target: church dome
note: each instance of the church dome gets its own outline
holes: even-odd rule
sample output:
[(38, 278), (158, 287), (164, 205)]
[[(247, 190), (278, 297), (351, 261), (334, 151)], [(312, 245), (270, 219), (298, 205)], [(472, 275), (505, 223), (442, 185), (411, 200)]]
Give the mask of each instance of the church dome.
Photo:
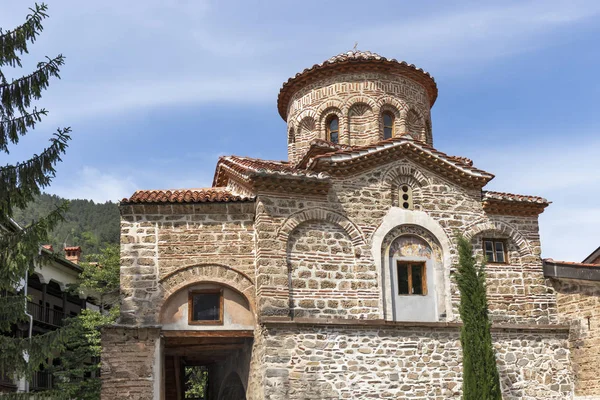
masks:
[(405, 136), (410, 139), (432, 144), (430, 111), (438, 95), (436, 82), (430, 74), (412, 64), (383, 57), (373, 52), (354, 50), (339, 54), (300, 72), (283, 84), (278, 97), (278, 111), (288, 125), (288, 156), (290, 161), (297, 162), (305, 154), (313, 140), (319, 139), (342, 145), (363, 146), (394, 137)]

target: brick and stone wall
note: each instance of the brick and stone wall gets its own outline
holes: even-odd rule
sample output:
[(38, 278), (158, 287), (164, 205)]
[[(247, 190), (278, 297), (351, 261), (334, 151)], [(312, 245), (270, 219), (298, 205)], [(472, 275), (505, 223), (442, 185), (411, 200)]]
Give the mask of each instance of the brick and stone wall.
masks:
[(168, 295), (188, 285), (204, 281), (225, 282), (249, 297), (249, 301), (253, 304), (254, 298), (248, 286), (253, 286), (254, 272), (254, 203), (207, 203), (182, 205), (137, 205), (121, 207), (121, 323), (136, 324), (156, 324), (161, 307)]
[[(303, 308), (296, 300), (292, 304), (301, 314), (326, 315), (344, 318), (387, 318), (382, 303), (376, 312), (364, 304), (359, 306), (363, 311), (350, 311), (356, 304), (344, 306), (341, 302), (322, 301), (319, 306), (309, 298), (301, 298), (313, 290), (339, 289), (348, 285), (367, 302), (376, 290), (381, 303), (382, 291), (381, 275), (386, 265), (378, 260), (385, 249), (373, 249), (374, 237), (381, 226), (387, 224), (399, 182), (404, 182), (412, 185), (415, 211), (404, 219), (396, 221), (393, 227), (403, 225), (417, 225), (414, 215), (423, 215), (440, 229), (440, 236), (436, 239), (448, 242), (443, 261), (444, 279), (443, 296), (449, 304), (443, 308), (448, 320), (457, 320), (459, 293), (452, 278), (457, 260), (454, 239), (455, 232), (460, 231), (472, 239), (479, 256), (482, 256), (480, 240), (484, 237), (505, 238), (509, 252), (509, 264), (487, 266), (491, 316), (494, 321), (508, 323), (553, 323), (557, 321), (555, 293), (552, 287), (543, 277), (537, 217), (486, 215), (481, 204), (481, 191), (462, 187), (433, 172), (407, 160), (401, 160), (346, 178), (335, 179), (328, 196), (298, 197), (291, 195), (266, 193), (258, 195), (256, 220), (257, 278), (257, 292), (260, 313), (265, 316), (277, 315), (289, 316), (290, 294), (297, 300), (305, 300)], [(329, 257), (341, 259), (330, 266), (331, 271), (320, 270), (318, 277), (314, 261), (327, 265)], [(354, 266), (353, 274), (341, 271), (342, 266)], [(327, 240), (331, 244), (317, 243), (317, 236)], [(303, 241), (315, 239), (313, 249)], [(330, 278), (337, 274), (338, 279), (333, 283)], [(353, 248), (354, 256), (350, 252), (350, 240)], [(297, 287), (290, 291), (290, 282)]]
[[(356, 326), (312, 325), (308, 324), (268, 324), (263, 333), (266, 346), (265, 354), (266, 366), (263, 398), (272, 400), (295, 399), (421, 399), (436, 400), (457, 399), (461, 397), (462, 380), (461, 351), (458, 326), (384, 326)], [(540, 331), (517, 328), (493, 331), (504, 399), (534, 400), (545, 399), (571, 399), (572, 379), (567, 344), (568, 330), (562, 329)]]
[(425, 88), (409, 78), (399, 75), (375, 73), (345, 73), (318, 80), (304, 87), (292, 96), (288, 109), (287, 117), (289, 138), (288, 151), (289, 161), (294, 162), (301, 160), (313, 139), (326, 139), (326, 121), (329, 116), (335, 115), (339, 118), (340, 136), (339, 143), (357, 146), (374, 143), (383, 139), (382, 113), (387, 111), (395, 115), (394, 130), (398, 135), (408, 133), (412, 138), (432, 144), (430, 113), (430, 103)]
[(102, 380), (101, 398), (108, 400), (118, 399), (137, 400), (154, 400), (154, 392), (155, 382), (161, 382), (157, 371), (161, 370), (156, 364), (157, 357), (160, 353), (160, 327), (132, 328), (115, 326), (104, 328), (102, 332), (101, 374)]
[(563, 279), (553, 281), (557, 292), (558, 312), (562, 321), (571, 324), (570, 343), (571, 356), (575, 378), (575, 396), (589, 396), (594, 399), (600, 399), (600, 381), (599, 377), (600, 365), (600, 282)]

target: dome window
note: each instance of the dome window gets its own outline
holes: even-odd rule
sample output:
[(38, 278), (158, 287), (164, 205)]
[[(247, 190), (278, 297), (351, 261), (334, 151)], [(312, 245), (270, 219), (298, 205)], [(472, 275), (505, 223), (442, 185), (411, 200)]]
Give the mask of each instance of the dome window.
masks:
[(395, 119), (394, 115), (390, 112), (389, 111), (383, 113), (383, 139), (389, 139), (393, 137), (394, 135), (394, 123)]
[(334, 116), (329, 117), (327, 120), (326, 128), (327, 136), (327, 140), (331, 142), (336, 144), (339, 143), (339, 121), (338, 117), (334, 115)]

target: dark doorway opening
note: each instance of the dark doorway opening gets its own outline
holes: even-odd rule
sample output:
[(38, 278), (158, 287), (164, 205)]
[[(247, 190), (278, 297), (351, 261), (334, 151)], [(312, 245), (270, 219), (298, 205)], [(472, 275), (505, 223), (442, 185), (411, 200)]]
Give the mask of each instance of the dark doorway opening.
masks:
[(226, 331), (163, 331), (164, 345), (164, 386), (165, 400), (247, 400), (245, 395), (248, 379), (253, 335), (253, 331)]

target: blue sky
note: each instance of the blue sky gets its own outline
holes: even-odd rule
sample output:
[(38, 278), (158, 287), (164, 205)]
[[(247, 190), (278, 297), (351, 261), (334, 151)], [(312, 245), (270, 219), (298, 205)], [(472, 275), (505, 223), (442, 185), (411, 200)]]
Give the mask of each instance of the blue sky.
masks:
[[(215, 164), (219, 155), (233, 154), (272, 159), (286, 159), (286, 128), (275, 107), (280, 84), (301, 70), (354, 47), (406, 61), (428, 70), (438, 82), (439, 97), (432, 111), (434, 146), (443, 152), (472, 158), (476, 166), (497, 175), (487, 189), (543, 196), (554, 202), (540, 218), (544, 257), (580, 261), (600, 245), (600, 118), (598, 97), (600, 90), (600, 2), (594, 0), (481, 2), (477, 1), (316, 1), (105, 0), (101, 1), (48, 0), (50, 16), (43, 32), (24, 61), (29, 68), (46, 55), (64, 54), (67, 58), (60, 81), (54, 81), (38, 105), (51, 110), (48, 118), (5, 158), (9, 163), (41, 151), (50, 132), (60, 125), (73, 127), (73, 139), (49, 191), (66, 197), (116, 201), (138, 189), (202, 187), (211, 185)], [(21, 22), (27, 13), (27, 2), (0, 0), (0, 26), (7, 29)]]

